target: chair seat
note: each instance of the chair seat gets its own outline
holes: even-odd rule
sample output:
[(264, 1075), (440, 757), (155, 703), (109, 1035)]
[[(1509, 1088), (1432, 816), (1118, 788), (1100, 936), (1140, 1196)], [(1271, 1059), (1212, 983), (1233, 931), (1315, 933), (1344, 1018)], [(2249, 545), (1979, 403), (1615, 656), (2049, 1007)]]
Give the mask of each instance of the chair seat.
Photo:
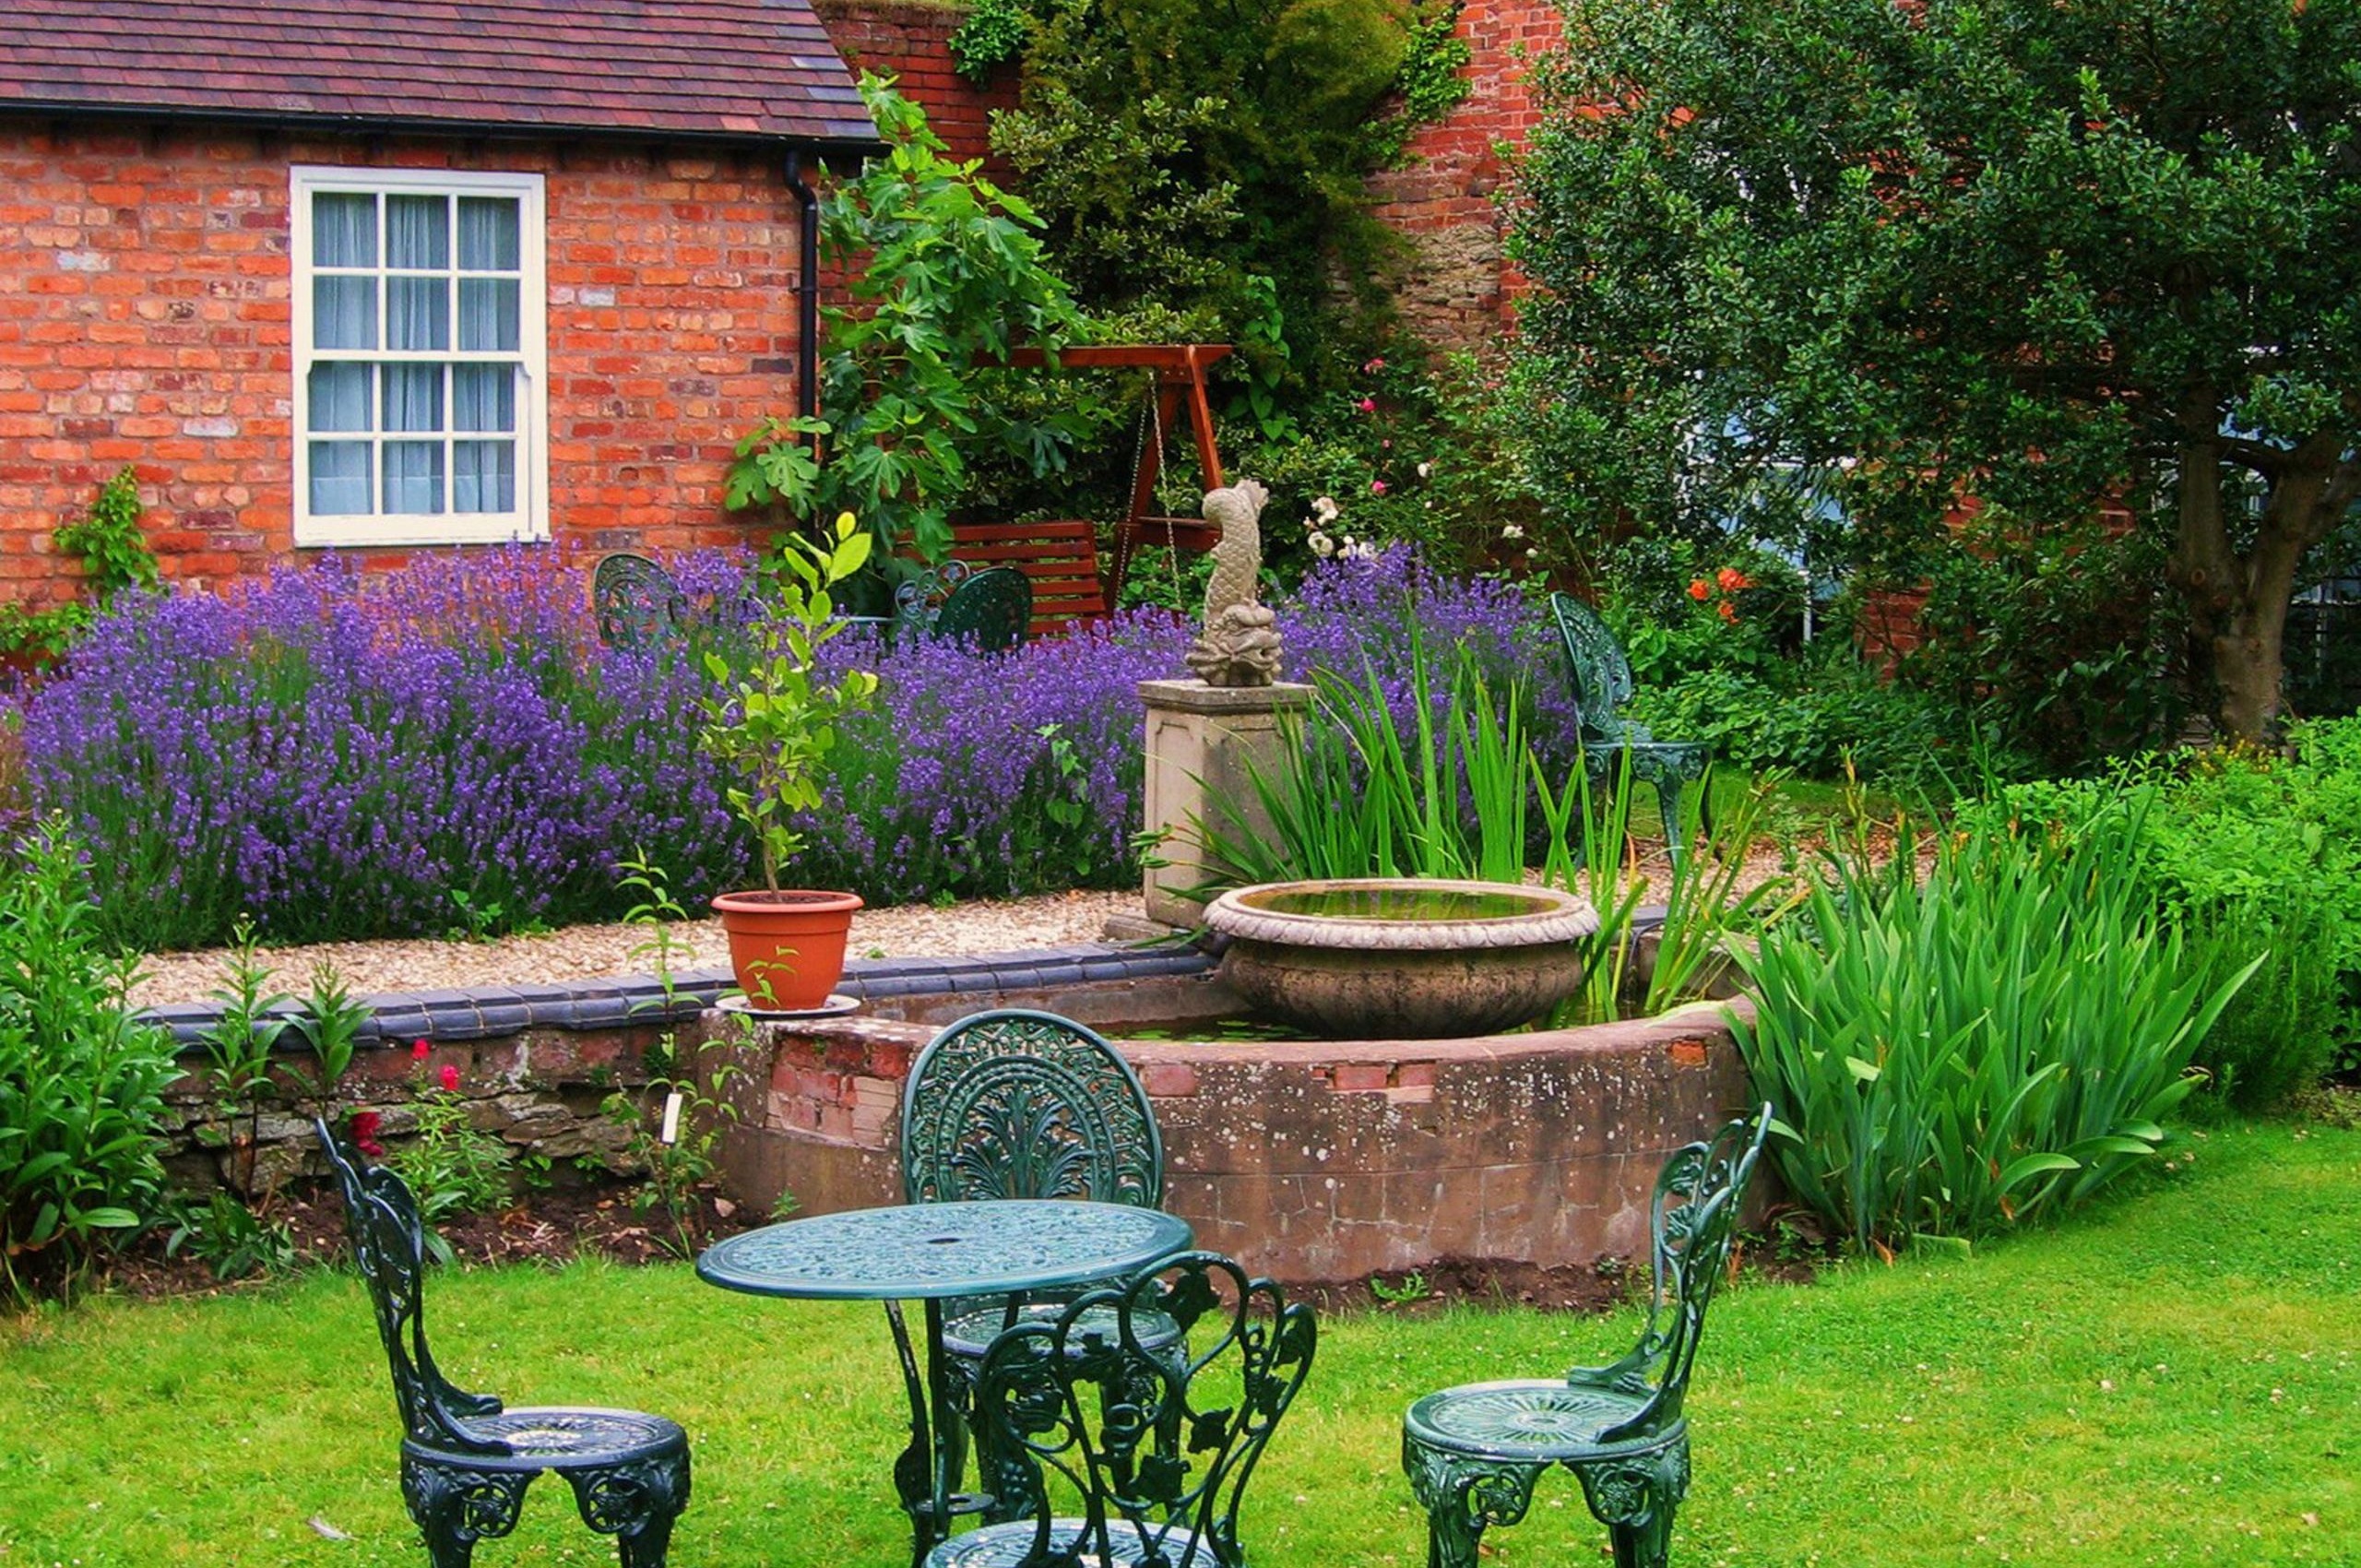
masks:
[[(1003, 1307), (992, 1305), (961, 1313), (944, 1322), (943, 1347), (953, 1356), (966, 1360), (981, 1360), (992, 1340), (1002, 1332), (1007, 1315)], [(1142, 1348), (1154, 1352), (1180, 1340), (1182, 1329), (1169, 1314), (1150, 1310), (1133, 1313), (1133, 1330), (1140, 1337)], [(1112, 1307), (1094, 1307), (1081, 1313), (1075, 1323), (1084, 1333), (1101, 1332), (1112, 1340), (1118, 1333), (1118, 1314)], [(1018, 1321), (1055, 1322), (1069, 1304), (1061, 1299), (1030, 1301), (1018, 1313)]]
[[(1107, 1526), (1109, 1555), (1086, 1554), (1077, 1560), (1087, 1568), (1169, 1568), (1170, 1564), (1188, 1562), (1198, 1568), (1214, 1568), (1220, 1561), (1209, 1544), (1199, 1548), (1194, 1533), (1177, 1525), (1155, 1538), (1145, 1539), (1129, 1523), (1115, 1519)], [(949, 1539), (935, 1548), (924, 1561), (924, 1568), (1022, 1568), (1029, 1562), (1038, 1525), (1035, 1519), (988, 1526)], [(1052, 1553), (1072, 1553), (1086, 1526), (1080, 1518), (1052, 1518), (1049, 1541)]]
[(1567, 1384), (1561, 1380), (1514, 1380), (1464, 1385), (1430, 1394), (1415, 1402), (1405, 1418), (1405, 1443), (1470, 1456), (1546, 1464), (1655, 1446), (1682, 1430), (1678, 1420), (1659, 1432), (1602, 1443), (1600, 1433), (1633, 1417), (1651, 1397), (1647, 1390), (1630, 1392)]
[(509, 1443), (514, 1451), (507, 1455), (475, 1454), (408, 1441), (403, 1445), (407, 1453), (468, 1468), (490, 1470), (563, 1470), (607, 1466), (686, 1450), (687, 1439), (682, 1427), (669, 1419), (637, 1411), (592, 1408), (528, 1408), (469, 1419), (469, 1430)]

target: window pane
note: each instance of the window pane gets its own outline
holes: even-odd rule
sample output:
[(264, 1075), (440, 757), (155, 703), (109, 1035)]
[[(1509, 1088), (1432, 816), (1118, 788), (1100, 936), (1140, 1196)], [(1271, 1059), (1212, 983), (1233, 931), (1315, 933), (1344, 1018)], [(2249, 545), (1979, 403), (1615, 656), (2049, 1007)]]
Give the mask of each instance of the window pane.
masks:
[(308, 377), (308, 417), (311, 429), (316, 432), (367, 432), (373, 428), (370, 414), (370, 391), (373, 378), (368, 364), (349, 362), (325, 362), (314, 364)]
[(459, 268), (464, 271), (515, 271), (520, 269), (520, 203), (513, 198), (460, 197), (458, 201)]
[(314, 515), (367, 515), (371, 510), (371, 448), (369, 443), (314, 441), (310, 445), (310, 511)]
[(386, 280), (386, 348), (395, 350), (441, 350), (448, 348), (448, 284), (446, 279), (390, 277)]
[(515, 370), (510, 364), (457, 364), (452, 369), (453, 430), (512, 432), (516, 428), (515, 417)]
[(440, 442), (387, 442), (385, 445), (385, 513), (391, 515), (432, 515), (443, 512), (443, 476), (444, 445)]
[(375, 278), (316, 277), (314, 280), (314, 331), (315, 346), (322, 350), (374, 350), (377, 346)]
[(448, 201), (443, 196), (389, 195), (386, 198), (386, 267), (393, 268), (444, 269), (449, 267)]
[(316, 194), (313, 202), (313, 265), (324, 267), (374, 267), (377, 264), (375, 196), (364, 194)]
[(445, 429), (442, 402), (443, 367), (439, 365), (404, 365), (381, 366), (382, 382), (383, 429), (388, 432), (439, 432)]
[(496, 513), (515, 511), (515, 443), (510, 441), (469, 440), (453, 443), (453, 507), (454, 511)]
[(466, 351), (516, 351), (519, 345), (519, 284), (516, 279), (463, 278), (459, 281), (459, 348)]

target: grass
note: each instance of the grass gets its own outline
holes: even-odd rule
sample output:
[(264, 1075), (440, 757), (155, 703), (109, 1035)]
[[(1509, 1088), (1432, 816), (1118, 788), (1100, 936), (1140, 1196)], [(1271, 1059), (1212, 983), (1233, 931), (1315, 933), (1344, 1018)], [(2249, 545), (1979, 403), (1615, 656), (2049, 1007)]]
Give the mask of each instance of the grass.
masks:
[[(1696, 1478), (1675, 1539), (1682, 1564), (1938, 1564), (2355, 1563), (2361, 1547), (2361, 1132), (2220, 1127), (2185, 1146), (2193, 1155), (2068, 1224), (1960, 1259), (1841, 1269), (1810, 1288), (1745, 1284), (1717, 1302), (1691, 1396)], [(103, 1299), (0, 1325), (0, 1564), (421, 1564), (395, 1487), (393, 1410), (366, 1304), (351, 1278), (319, 1274), (235, 1296), (142, 1305)], [(682, 1267), (629, 1270), (585, 1263), (554, 1273), (514, 1268), (436, 1279), (431, 1316), (448, 1371), (518, 1399), (645, 1405), (683, 1420), (695, 1445), (696, 1496), (674, 1542), (679, 1563), (899, 1568), (908, 1538), (885, 1497), (898, 1403), (881, 1313), (853, 1306), (763, 1301), (710, 1289)], [(1248, 1540), (1264, 1568), (1418, 1567), (1424, 1538), (1397, 1469), (1398, 1416), (1413, 1395), (1454, 1382), (1606, 1359), (1628, 1345), (1634, 1322), (1463, 1307), (1438, 1318), (1357, 1315), (1324, 1324), (1319, 1363), (1249, 1495)], [(1527, 1523), (1489, 1536), (1498, 1568), (1604, 1561), (1571, 1478), (1546, 1477)], [(578, 1526), (563, 1487), (542, 1480), (516, 1538), (480, 1549), (484, 1565), (611, 1562), (608, 1545)]]

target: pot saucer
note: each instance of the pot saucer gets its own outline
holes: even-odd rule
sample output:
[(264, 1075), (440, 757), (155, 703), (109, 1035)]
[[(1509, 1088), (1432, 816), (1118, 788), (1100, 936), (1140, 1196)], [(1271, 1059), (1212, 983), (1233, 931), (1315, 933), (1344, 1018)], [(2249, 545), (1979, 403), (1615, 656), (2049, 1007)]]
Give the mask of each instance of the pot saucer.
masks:
[(857, 1011), (862, 1004), (861, 999), (841, 993), (832, 993), (823, 1004), (815, 1008), (792, 1010), (772, 1010), (757, 1008), (742, 993), (732, 993), (720, 998), (716, 1004), (719, 1010), (742, 1015), (759, 1022), (825, 1018), (847, 1015)]

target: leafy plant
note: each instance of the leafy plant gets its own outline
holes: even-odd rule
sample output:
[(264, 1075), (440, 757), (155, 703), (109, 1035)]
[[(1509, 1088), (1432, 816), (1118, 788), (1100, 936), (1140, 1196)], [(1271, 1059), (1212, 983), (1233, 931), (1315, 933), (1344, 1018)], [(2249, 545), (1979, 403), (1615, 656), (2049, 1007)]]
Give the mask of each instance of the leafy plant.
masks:
[(447, 1063), (431, 1079), (425, 1072), (433, 1052), (431, 1043), (422, 1039), (412, 1043), (412, 1136), (385, 1159), (409, 1185), (428, 1230), (428, 1245), (440, 1261), (451, 1262), (452, 1249), (430, 1228), (448, 1218), (492, 1209), (510, 1198), (514, 1154), (507, 1145), (474, 1125), (457, 1064)]
[(1757, 1086), (1784, 1123), (1773, 1148), (1789, 1192), (1870, 1253), (1924, 1238), (1963, 1242), (2078, 1204), (2163, 1145), (2162, 1119), (2198, 1086), (2186, 1070), (2194, 1050), (2253, 967), (2219, 980), (2191, 971), (2180, 932), (2159, 919), (2135, 872), (2136, 824), (2074, 837), (1985, 826), (1940, 841), (1922, 884), (1918, 841), (1904, 824), (1882, 869), (1859, 852), (1835, 860), (1833, 885), (1811, 882), (1798, 913), (1731, 951), (1753, 990), (1753, 1011), (1732, 1010), (1731, 1023)]
[[(139, 526), (141, 515), (136, 470), (126, 466), (103, 484), (86, 517), (55, 529), (53, 540), (60, 551), (80, 557), (96, 605), (102, 610), (125, 588), (156, 589), (160, 582), (156, 558)], [(63, 653), (68, 641), (90, 623), (91, 606), (77, 600), (37, 610), (13, 602), (0, 603), (0, 654), (24, 650), (53, 657)]]
[(765, 884), (776, 892), (780, 867), (803, 847), (792, 815), (821, 804), (821, 773), (836, 742), (838, 720), (866, 707), (877, 690), (875, 674), (855, 669), (827, 676), (815, 667), (816, 651), (847, 630), (829, 592), (868, 561), (874, 540), (847, 513), (838, 516), (829, 544), (791, 535), (782, 541), (759, 614), (750, 629), (753, 653), (742, 671), (717, 651), (706, 654), (709, 673), (720, 690), (702, 698), (700, 744), (736, 776), (724, 797), (756, 838)]
[[(667, 1029), (647, 1054), (649, 1079), (642, 1099), (618, 1090), (604, 1100), (603, 1114), (628, 1131), (627, 1155), (646, 1174), (631, 1199), (637, 1213), (662, 1208), (672, 1229), (667, 1246), (684, 1261), (694, 1255), (697, 1239), (691, 1227), (697, 1190), (716, 1170), (715, 1151), (727, 1126), (740, 1116), (731, 1089), (746, 1074), (730, 1045), (706, 1040), (683, 1052), (675, 1031)], [(670, 1015), (678, 999), (671, 962), (690, 950), (672, 932), (686, 914), (670, 895), (663, 870), (637, 853), (622, 863), (622, 885), (638, 897), (626, 920), (647, 932), (630, 951), (634, 960), (647, 960), (659, 985), (659, 996), (642, 1004)]]
[(863, 518), (888, 552), (906, 543), (931, 561), (943, 558), (951, 542), (947, 511), (966, 495), (973, 454), (992, 451), (1044, 475), (1062, 469), (1074, 441), (1093, 421), (1069, 401), (1032, 405), (1033, 418), (1013, 418), (993, 371), (1019, 346), (1057, 350), (1082, 328), (1082, 317), (1042, 253), (1031, 208), (979, 175), (979, 161), (953, 162), (919, 108), (872, 74), (861, 77), (862, 98), (891, 150), (832, 189), (822, 213), (825, 256), (848, 279), (854, 304), (826, 311), (816, 415), (766, 419), (740, 442), (724, 496), (732, 509), (777, 503), (804, 519), (850, 513)]
[(39, 826), (8, 848), (0, 869), (0, 1283), (20, 1302), (42, 1281), (70, 1286), (106, 1236), (136, 1227), (159, 1200), (164, 1180), (159, 1158), (163, 1086), (177, 1075), (173, 1049), (164, 1031), (133, 1021), (125, 996), (136, 975), (135, 961), (105, 953), (77, 847), (56, 824)]
[(272, 971), (258, 959), (258, 940), (251, 921), (242, 917), (232, 929), (231, 949), (224, 965), (226, 984), (210, 992), (217, 1015), (199, 1035), (208, 1063), (214, 1113), (226, 1126), (234, 1185), (249, 1199), (263, 1195), (255, 1192), (261, 1106), (277, 1093), (271, 1076), (271, 1057), (279, 1039), (293, 1020), (282, 1011), (291, 999), (268, 988)]
[(1559, 800), (1525, 739), (1514, 688), (1496, 699), (1485, 675), (1465, 653), (1454, 653), (1441, 692), (1422, 637), (1414, 626), (1407, 687), (1408, 723), (1397, 723), (1385, 685), (1372, 669), (1357, 683), (1315, 671), (1316, 717), (1289, 738), (1276, 776), (1250, 768), (1250, 789), (1267, 830), (1254, 821), (1244, 802), (1214, 801), (1219, 820), (1190, 827), (1227, 883), (1358, 876), (1417, 876), (1515, 882), (1523, 880), (1539, 804), (1542, 878), (1555, 885), (1572, 886), (1575, 861)]
[(333, 962), (323, 958), (313, 967), (308, 989), (291, 1021), (291, 1027), (305, 1039), (314, 1059), (312, 1069), (291, 1065), (285, 1071), (310, 1095), (322, 1114), (349, 1067), (357, 1046), (361, 1027), (373, 1016), (370, 1004), (355, 997)]
[(185, 1253), (206, 1264), (217, 1280), (227, 1281), (287, 1268), (296, 1260), (296, 1251), (289, 1222), (259, 1216), (234, 1193), (216, 1188), (201, 1207), (176, 1194), (167, 1204), (164, 1252), (168, 1258)]

